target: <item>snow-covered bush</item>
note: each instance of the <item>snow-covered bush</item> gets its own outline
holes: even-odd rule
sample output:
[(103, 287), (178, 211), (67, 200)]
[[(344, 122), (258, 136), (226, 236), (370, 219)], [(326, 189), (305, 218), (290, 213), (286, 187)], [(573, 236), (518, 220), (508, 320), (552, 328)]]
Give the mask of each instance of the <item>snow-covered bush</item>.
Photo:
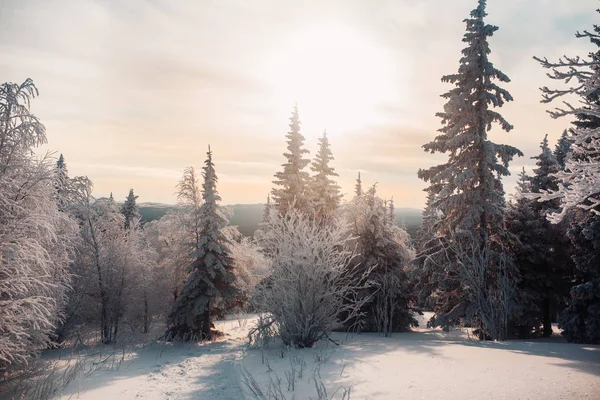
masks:
[(328, 336), (331, 330), (357, 317), (367, 299), (364, 295), (364, 289), (369, 286), (367, 280), (370, 270), (363, 270), (354, 262), (355, 254), (349, 246), (348, 232), (345, 226), (337, 224), (323, 227), (307, 216), (292, 208), (286, 214), (273, 216), (260, 236), (260, 244), (271, 257), (271, 275), (261, 283), (257, 297), (258, 302), (262, 309), (273, 316), (280, 335), (285, 344), (301, 347), (312, 347), (315, 342)]

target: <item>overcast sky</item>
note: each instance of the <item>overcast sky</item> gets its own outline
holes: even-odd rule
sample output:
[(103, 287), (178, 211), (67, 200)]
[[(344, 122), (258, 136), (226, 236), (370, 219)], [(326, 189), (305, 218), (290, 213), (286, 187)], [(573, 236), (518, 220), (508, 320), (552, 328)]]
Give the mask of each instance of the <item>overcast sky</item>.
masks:
[[(64, 154), (71, 176), (86, 175), (94, 181), (96, 197), (110, 194), (122, 201), (132, 187), (141, 201), (174, 203), (175, 186), (186, 166), (202, 167), (208, 143), (213, 150), (221, 195), (225, 204), (264, 202), (282, 162), (289, 115), (297, 100), (307, 147), (313, 155), (319, 135), (327, 128), (343, 193), (352, 193), (356, 172), (361, 171), (365, 186), (377, 182), (382, 197), (393, 196), (398, 207), (423, 207), (425, 183), (417, 179), (417, 170), (438, 163), (446, 158), (423, 153), (421, 146), (435, 137), (440, 124), (435, 115), (445, 103), (440, 95), (451, 88), (439, 78), (457, 71), (466, 19), (476, 0), (251, 0), (103, 0), (0, 0), (0, 81), (20, 82), (31, 76), (41, 93), (31, 107), (48, 128), (49, 149)], [(504, 86), (515, 98), (500, 111), (516, 128), (509, 133), (493, 131), (491, 139), (519, 147), (526, 155), (511, 165), (516, 174), (524, 165), (529, 170), (545, 133), (553, 144), (570, 121), (551, 119), (545, 112), (548, 106), (540, 103), (539, 86), (555, 86), (532, 56), (586, 55), (593, 47), (573, 35), (577, 30), (590, 29), (598, 19), (598, 0), (489, 0), (487, 22), (501, 27), (490, 40), (492, 62), (513, 80)], [(505, 179), (505, 189), (512, 192), (515, 178)]]

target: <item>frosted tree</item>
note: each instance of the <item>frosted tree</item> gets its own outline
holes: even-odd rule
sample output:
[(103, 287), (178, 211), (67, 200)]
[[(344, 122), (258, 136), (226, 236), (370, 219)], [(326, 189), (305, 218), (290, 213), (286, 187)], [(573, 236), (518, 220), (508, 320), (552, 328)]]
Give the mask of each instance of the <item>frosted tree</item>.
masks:
[[(441, 134), (422, 147), (428, 152), (449, 153), (448, 162), (418, 172), (419, 177), (430, 184), (428, 191), (435, 196), (434, 206), (442, 213), (440, 224), (442, 234), (448, 236), (452, 235), (459, 240), (460, 232), (475, 232), (482, 250), (495, 243), (492, 248), (495, 253), (489, 258), (491, 263), (487, 271), (488, 283), (492, 286), (499, 275), (494, 272), (495, 259), (500, 256), (504, 233), (503, 220), (505, 201), (501, 177), (509, 175), (508, 165), (515, 155), (523, 155), (520, 151), (512, 146), (493, 143), (487, 136), (494, 123), (506, 132), (513, 128), (495, 109), (513, 98), (506, 90), (497, 85), (494, 81), (509, 82), (509, 78), (493, 66), (488, 57), (490, 50), (487, 39), (499, 28), (484, 23), (486, 0), (480, 0), (477, 8), (472, 11), (469, 19), (465, 20), (467, 27), (463, 40), (467, 45), (462, 52), (458, 73), (442, 77), (442, 81), (452, 83), (455, 87), (441, 97), (447, 99), (443, 112), (437, 114), (442, 120)], [(468, 317), (466, 311), (470, 303), (464, 286), (451, 266), (445, 266), (436, 274), (440, 295), (436, 303), (434, 323), (447, 327), (458, 324), (463, 319), (477, 318), (476, 313)]]
[[(557, 108), (549, 112), (553, 118), (572, 116), (575, 120), (569, 139), (571, 147), (565, 158), (565, 167), (554, 176), (558, 179), (558, 190), (544, 191), (538, 200), (560, 199), (561, 212), (551, 213), (548, 217), (554, 224), (566, 219), (570, 221), (569, 237), (573, 248), (573, 258), (575, 265), (575, 284), (571, 289), (568, 306), (560, 315), (559, 324), (568, 340), (577, 342), (600, 343), (600, 133), (600, 38), (600, 26), (594, 25), (593, 31), (576, 32), (576, 37), (589, 40), (595, 46), (595, 50), (584, 57), (576, 56), (572, 57), (564, 56), (555, 62), (535, 57), (543, 67), (552, 70), (548, 75), (551, 79), (563, 81), (570, 86), (562, 89), (541, 88), (544, 103), (549, 103), (559, 98), (565, 99), (563, 108)], [(573, 105), (570, 101), (571, 96), (579, 99), (578, 104)]]
[(309, 198), (308, 190), (309, 174), (303, 169), (309, 164), (310, 160), (302, 157), (309, 152), (303, 146), (305, 138), (300, 132), (300, 127), (301, 123), (299, 119), (298, 110), (296, 105), (289, 122), (290, 130), (287, 134), (287, 148), (288, 152), (284, 153), (287, 162), (283, 164), (283, 171), (277, 172), (273, 183), (277, 186), (272, 191), (272, 198), (279, 213), (286, 213), (292, 206), (304, 212), (309, 212)]
[(130, 189), (129, 193), (126, 199), (121, 208), (121, 212), (124, 217), (124, 227), (126, 230), (130, 229), (135, 220), (139, 220), (141, 216), (140, 214), (138, 205), (136, 203), (138, 196), (135, 196), (133, 189)]
[(571, 142), (570, 137), (567, 130), (564, 130), (555, 147), (554, 153), (555, 159), (556, 157), (558, 163), (561, 170), (564, 170), (565, 166), (566, 159), (568, 154), (571, 150)]
[(393, 196), (388, 203), (388, 220), (391, 225), (394, 225), (395, 223), (395, 209), (394, 205)]
[(213, 339), (213, 329), (212, 316), (215, 309), (224, 306), (238, 295), (238, 290), (235, 285), (235, 276), (233, 272), (233, 261), (230, 249), (230, 242), (222, 230), (227, 224), (227, 220), (220, 210), (218, 203), (221, 199), (216, 189), (217, 179), (211, 153), (210, 146), (203, 171), (202, 197), (204, 202), (200, 208), (198, 215), (199, 239), (197, 245), (192, 246), (193, 263), (188, 267), (188, 276), (181, 293), (171, 310), (168, 319), (169, 328), (165, 336), (169, 338), (177, 338), (190, 340), (196, 338), (209, 340)]
[[(264, 328), (274, 327), (286, 345), (301, 347), (312, 347), (318, 340), (327, 339), (334, 328), (349, 321), (360, 317), (362, 305), (369, 299), (362, 294), (369, 285), (367, 277), (370, 271), (361, 269), (353, 261), (355, 254), (349, 244), (348, 232), (344, 225), (334, 224), (323, 225), (293, 207), (285, 214), (274, 215), (258, 244), (270, 255), (270, 276), (259, 284), (254, 301), (259, 308), (268, 314), (261, 321)], [(256, 334), (257, 330), (252, 330), (251, 336)]]
[(35, 159), (33, 148), (46, 143), (45, 127), (30, 111), (30, 101), (39, 94), (32, 80), (27, 79), (23, 84), (5, 83), (0, 86), (0, 375), (8, 369), (25, 364), (31, 355), (50, 344), (55, 325), (62, 319), (70, 278), (68, 267), (70, 260), (69, 249), (73, 243), (76, 227), (66, 214), (59, 211), (56, 199), (54, 161), (46, 155)]
[(267, 199), (263, 213), (262, 223), (267, 223), (269, 220), (271, 216), (272, 210), (272, 206), (271, 201), (270, 194), (268, 194)]
[(330, 220), (339, 205), (341, 199), (340, 188), (332, 178), (338, 176), (334, 169), (330, 164), (334, 159), (326, 133), (325, 131), (319, 141), (319, 149), (317, 152), (310, 168), (314, 174), (311, 178), (309, 184), (311, 205), (315, 218), (320, 221), (325, 221)]
[(365, 272), (374, 285), (365, 289), (363, 295), (370, 299), (362, 308), (363, 314), (359, 320), (349, 320), (348, 328), (353, 324), (362, 331), (377, 331), (389, 336), (390, 332), (407, 330), (412, 326), (416, 326), (416, 321), (413, 316), (414, 309), (413, 288), (407, 273), (408, 266), (415, 254), (410, 246), (409, 236), (405, 230), (389, 222), (389, 209), (381, 198), (377, 196), (375, 185), (363, 195), (355, 198), (346, 205), (343, 210), (344, 219), (350, 228), (350, 235), (353, 239), (351, 243), (356, 246), (358, 254), (356, 261), (358, 270)]
[[(572, 132), (570, 152), (566, 156), (564, 170), (556, 174), (560, 182), (558, 190), (549, 190), (541, 199), (561, 198), (562, 211), (548, 215), (553, 222), (559, 222), (571, 208), (578, 207), (595, 214), (600, 214), (600, 63), (600, 51), (590, 53), (587, 57), (571, 57), (565, 56), (554, 62), (534, 57), (543, 67), (553, 70), (548, 75), (551, 79), (563, 80), (572, 86), (565, 89), (551, 89), (547, 87), (541, 88), (544, 103), (549, 103), (558, 98), (565, 96), (579, 96), (579, 104), (574, 106), (568, 101), (564, 101), (564, 108), (557, 108), (549, 112), (553, 118), (572, 116), (576, 117), (575, 126)], [(600, 47), (600, 27), (594, 25), (594, 31), (577, 32), (576, 37), (590, 40), (594, 44)]]
[(56, 163), (55, 176), (55, 180), (54, 184), (56, 193), (56, 196), (59, 208), (62, 212), (67, 206), (69, 201), (68, 196), (69, 189), (68, 187), (69, 183), (69, 179), (67, 165), (64, 158), (63, 154), (60, 154), (59, 158)]
[(362, 183), (361, 178), (360, 172), (358, 172), (358, 175), (355, 186), (355, 197), (358, 197), (363, 195)]
[(524, 167), (522, 167), (522, 171), (518, 174), (517, 186), (516, 191), (516, 196), (517, 198), (521, 198), (523, 194), (528, 193), (531, 191), (531, 187), (530, 178), (527, 174)]

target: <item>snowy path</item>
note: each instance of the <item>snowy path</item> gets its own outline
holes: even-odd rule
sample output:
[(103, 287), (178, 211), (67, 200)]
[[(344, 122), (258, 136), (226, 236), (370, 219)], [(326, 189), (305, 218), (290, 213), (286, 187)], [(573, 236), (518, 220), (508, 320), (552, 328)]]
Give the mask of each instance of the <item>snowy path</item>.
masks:
[(235, 363), (241, 358), (242, 348), (245, 343), (244, 338), (234, 336), (211, 343), (192, 344), (154, 343), (125, 356), (122, 362), (118, 356), (117, 364), (113, 367), (112, 362), (90, 375), (71, 383), (58, 399), (66, 399), (103, 400), (108, 399), (210, 399), (237, 400), (242, 399), (243, 395), (235, 367)]

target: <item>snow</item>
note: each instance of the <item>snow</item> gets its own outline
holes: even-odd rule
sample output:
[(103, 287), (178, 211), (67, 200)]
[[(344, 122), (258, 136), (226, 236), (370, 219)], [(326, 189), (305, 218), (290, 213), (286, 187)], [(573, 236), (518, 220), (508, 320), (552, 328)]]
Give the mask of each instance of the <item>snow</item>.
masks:
[[(229, 335), (213, 343), (189, 344), (156, 342), (125, 355), (118, 368), (105, 368), (73, 381), (59, 398), (102, 399), (255, 399), (243, 381), (245, 376), (253, 376), (266, 396), (270, 380), (280, 379), (282, 394), (288, 399), (318, 399), (315, 383), (321, 380), (330, 398), (341, 400), (345, 389), (351, 387), (351, 399), (430, 399), (442, 397), (447, 400), (477, 397), (488, 399), (600, 399), (600, 346), (570, 344), (556, 337), (547, 340), (494, 342), (481, 342), (470, 339), (466, 332), (456, 331), (445, 333), (437, 329), (420, 329), (414, 332), (394, 334), (388, 338), (375, 334), (353, 334), (335, 333), (332, 338), (342, 343), (338, 347), (328, 342), (318, 342), (314, 348), (289, 350), (275, 344), (264, 350), (246, 347), (245, 335), (253, 320), (218, 321), (217, 326)], [(294, 392), (289, 392), (286, 376), (294, 367), (297, 377), (303, 360), (302, 379), (297, 378)]]

